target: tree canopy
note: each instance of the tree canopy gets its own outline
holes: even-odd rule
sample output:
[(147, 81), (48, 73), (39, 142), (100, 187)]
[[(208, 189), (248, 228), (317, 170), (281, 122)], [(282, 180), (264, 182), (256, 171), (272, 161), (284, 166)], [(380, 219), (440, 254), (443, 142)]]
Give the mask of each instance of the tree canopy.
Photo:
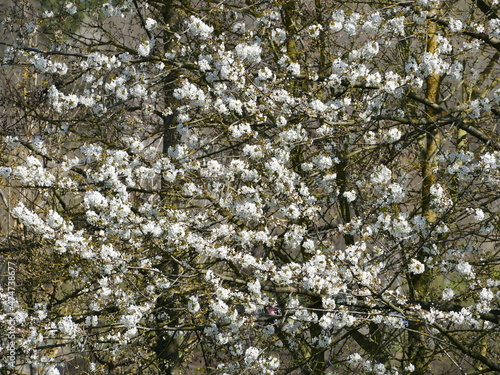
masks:
[(484, 374), (500, 372), (500, 227), (499, 205), (500, 191), (499, 83), (500, 23), (497, 0), (336, 1), (280, 0), (260, 2), (164, 0), (20, 1), (8, 7), (2, 20), (0, 84), (0, 168), (2, 287), (2, 373), (61, 374), (195, 374)]

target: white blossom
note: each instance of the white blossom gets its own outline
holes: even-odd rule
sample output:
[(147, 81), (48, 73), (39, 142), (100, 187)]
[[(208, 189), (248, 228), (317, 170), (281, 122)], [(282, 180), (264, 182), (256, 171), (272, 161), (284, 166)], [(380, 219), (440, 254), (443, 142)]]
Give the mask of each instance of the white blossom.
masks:
[(356, 192), (354, 191), (347, 191), (343, 193), (343, 195), (346, 199), (348, 203), (353, 202), (355, 199), (356, 201)]
[(73, 15), (78, 11), (77, 6), (73, 3), (68, 3), (65, 5), (65, 9), (68, 14)]
[(320, 24), (316, 24), (308, 27), (307, 30), (309, 34), (312, 38), (316, 38), (321, 34), (319, 33), (323, 30), (323, 26)]
[(414, 259), (411, 259), (409, 264), (408, 267), (408, 271), (413, 274), (422, 274), (425, 270), (425, 265), (416, 259), (412, 258)]
[(444, 288), (442, 294), (442, 300), (445, 301), (449, 301), (453, 299), (455, 295), (455, 294), (453, 290), (449, 288)]
[(79, 329), (78, 325), (74, 322), (71, 316), (66, 316), (59, 320), (59, 321), (57, 325), (62, 334), (71, 338), (75, 338), (77, 334)]
[(456, 269), (459, 273), (471, 278), (474, 276), (474, 272), (471, 264), (467, 262), (462, 260), (456, 265)]
[(60, 371), (55, 366), (51, 365), (52, 366), (47, 367), (44, 372), (45, 375), (60, 375)]
[(301, 68), (299, 63), (290, 63), (287, 68), (288, 72), (295, 76), (299, 76), (301, 72)]
[(377, 166), (374, 172), (371, 177), (371, 181), (376, 184), (385, 184), (390, 181), (392, 174), (391, 170), (385, 166), (383, 165), (379, 165), (381, 166)]
[(138, 54), (143, 57), (147, 57), (150, 53), (151, 49), (152, 46), (150, 41), (146, 40), (142, 42), (141, 42), (138, 47), (137, 50)]
[(196, 106), (201, 106), (205, 105), (205, 99), (206, 101), (205, 93), (199, 88), (195, 85), (186, 80), (183, 82), (183, 86), (174, 90), (174, 97), (180, 100), (183, 99), (188, 99), (192, 101), (191, 103)]
[(250, 346), (250, 347), (246, 349), (245, 354), (245, 363), (249, 366), (254, 365), (257, 360), (260, 354), (260, 352), (258, 349), (258, 348)]
[(148, 17), (146, 20), (145, 24), (145, 28), (150, 31), (157, 27), (157, 21), (153, 19)]
[(262, 51), (261, 47), (259, 45), (255, 44), (250, 45), (246, 44), (238, 44), (235, 49), (236, 54), (243, 60), (246, 60), (251, 63), (258, 63), (262, 60), (260, 55)]
[(479, 294), (479, 298), (484, 301), (489, 301), (493, 300), (494, 296), (494, 294), (490, 289), (484, 288), (483, 288)]
[(190, 16), (190, 17), (189, 21), (185, 21), (188, 23), (188, 29), (189, 33), (193, 36), (198, 37), (203, 40), (209, 38), (211, 34), (212, 34), (214, 30), (213, 27), (212, 27), (208, 25), (199, 18), (195, 16)]
[(398, 141), (401, 137), (402, 135), (401, 131), (396, 128), (391, 128), (384, 134), (383, 139), (385, 141), (391, 143)]

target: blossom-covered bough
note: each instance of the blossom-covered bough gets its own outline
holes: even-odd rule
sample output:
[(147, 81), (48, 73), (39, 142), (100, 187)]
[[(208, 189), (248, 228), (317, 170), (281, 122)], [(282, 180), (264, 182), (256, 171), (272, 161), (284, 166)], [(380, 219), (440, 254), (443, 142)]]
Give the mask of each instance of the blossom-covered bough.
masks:
[(16, 373), (280, 374), (373, 373), (377, 374), (490, 373), (500, 372), (499, 321), (499, 198), (500, 166), (498, 61), (500, 54), (500, 21), (495, 0), (381, 2), (275, 1), (258, 3), (239, 1), (106, 1), (53, 3), (17, 2), (3, 19), (0, 105), (2, 110), (0, 167), (2, 263), (16, 266), (11, 279), (2, 278), (2, 329), (5, 334), (1, 373)]

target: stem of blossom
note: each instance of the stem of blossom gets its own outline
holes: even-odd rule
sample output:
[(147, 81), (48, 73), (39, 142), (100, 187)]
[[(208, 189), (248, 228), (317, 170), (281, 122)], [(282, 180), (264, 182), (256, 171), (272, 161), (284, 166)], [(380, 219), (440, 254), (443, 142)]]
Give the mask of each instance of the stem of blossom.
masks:
[[(436, 182), (437, 178), (436, 173), (437, 163), (436, 158), (438, 149), (440, 145), (440, 135), (438, 127), (432, 127), (427, 132), (423, 141), (422, 160), (422, 214), (426, 219), (428, 224), (431, 225), (436, 221), (436, 214), (431, 206), (431, 188)], [(427, 355), (428, 351), (424, 339), (425, 327), (421, 325), (414, 327), (415, 332), (409, 334), (410, 345), (408, 353), (409, 360), (415, 365), (415, 374), (421, 374), (428, 373)], [(432, 281), (432, 274), (430, 269), (426, 268), (423, 273), (410, 275), (409, 282), (411, 296), (421, 300), (426, 300)], [(426, 89), (425, 98), (430, 102), (437, 103), (439, 98), (441, 76), (434, 72), (429, 74), (426, 80)], [(437, 24), (433, 22), (429, 22), (428, 27), (427, 52), (433, 54), (438, 53), (438, 43)], [(426, 113), (432, 122), (440, 112), (431, 107), (426, 106)], [(421, 253), (417, 255), (417, 260), (424, 263), (424, 254)]]
[[(346, 157), (343, 157), (337, 165), (337, 177), (339, 184), (339, 206), (340, 214), (344, 224), (348, 224), (351, 220), (350, 209), (349, 204), (346, 197), (343, 196), (343, 194), (347, 188), (347, 161)], [(345, 246), (353, 245), (354, 241), (353, 236), (349, 234), (344, 235)]]
[(287, 43), (286, 41), (287, 48), (287, 52), (288, 56), (292, 62), (296, 61), (297, 48), (295, 39), (294, 24), (294, 19), (296, 12), (296, 5), (294, 0), (290, 1), (286, 1), (283, 5), (283, 17), (284, 25), (286, 29), (287, 33)]
[[(422, 212), (429, 223), (435, 222), (435, 214), (431, 208), (431, 197), (430, 190), (431, 186), (435, 184), (436, 180), (436, 175), (434, 171), (436, 167), (436, 155), (440, 141), (440, 135), (437, 129), (435, 128), (429, 130), (426, 135), (425, 143), (423, 152), (422, 169), (422, 175), (423, 179), (422, 186)], [(427, 78), (426, 99), (437, 104), (439, 94), (440, 76), (435, 73), (431, 73)], [(429, 26), (429, 39), (427, 45), (427, 49), (429, 53), (436, 53), (437, 49), (437, 42), (436, 25), (432, 23)], [(436, 111), (432, 108), (427, 107), (426, 112), (431, 120), (437, 115)]]
[[(159, 366), (164, 374), (172, 374), (176, 373), (176, 368), (182, 359), (180, 353), (178, 339), (175, 334), (169, 335), (160, 332), (157, 337), (157, 341), (154, 348), (156, 354), (161, 361)], [(161, 116), (163, 121), (163, 140), (162, 153), (167, 154), (168, 150), (178, 142), (178, 136), (175, 126), (175, 115), (172, 113), (167, 115)], [(181, 320), (180, 314), (175, 311), (176, 304), (180, 302), (175, 294), (167, 293), (159, 297), (157, 301), (156, 307), (167, 311), (170, 317), (171, 325), (175, 326), (180, 324)], [(175, 25), (180, 12), (179, 5), (175, 4), (174, 0), (164, 1), (161, 7), (162, 22), (167, 25)], [(179, 262), (168, 260), (156, 267), (165, 273), (170, 272), (176, 274), (181, 274)], [(163, 53), (170, 52), (173, 46), (172, 40), (165, 29), (164, 38), (165, 42), (163, 46)], [(171, 90), (164, 92), (166, 106), (173, 101)], [(165, 78), (169, 81), (173, 81), (178, 75), (178, 71), (174, 70)], [(161, 185), (161, 190), (164, 191), (164, 182), (162, 178)], [(174, 200), (171, 204), (174, 206), (178, 203)]]

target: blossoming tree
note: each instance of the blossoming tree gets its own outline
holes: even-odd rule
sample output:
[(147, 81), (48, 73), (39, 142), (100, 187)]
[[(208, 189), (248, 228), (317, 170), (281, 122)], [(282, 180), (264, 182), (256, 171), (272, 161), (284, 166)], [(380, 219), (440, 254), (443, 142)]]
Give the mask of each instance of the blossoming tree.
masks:
[(16, 2), (3, 21), (0, 103), (2, 110), (0, 168), (3, 262), (15, 265), (15, 289), (3, 282), (1, 326), (11, 339), (2, 341), (2, 373), (183, 374), (280, 374), (373, 373), (377, 374), (492, 373), (500, 371), (499, 324), (499, 230), (500, 140), (498, 135), (500, 30), (497, 0), (378, 2), (297, 1), (287, 0), (263, 2), (223, 1), (126, 0), (52, 3)]

